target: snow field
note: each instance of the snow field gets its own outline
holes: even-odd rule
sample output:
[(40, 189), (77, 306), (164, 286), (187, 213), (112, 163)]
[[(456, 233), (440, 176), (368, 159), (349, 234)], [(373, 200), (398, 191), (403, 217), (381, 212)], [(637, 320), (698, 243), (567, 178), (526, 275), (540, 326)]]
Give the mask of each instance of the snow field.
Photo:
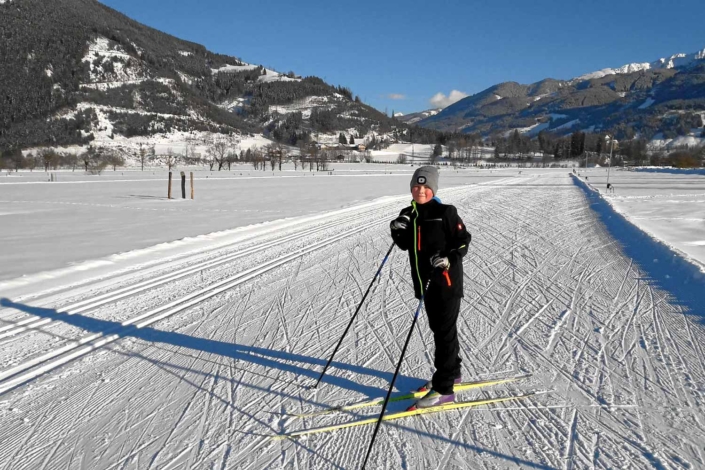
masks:
[(616, 188), (612, 194), (606, 190), (607, 176), (607, 168), (580, 170), (581, 180), (588, 176), (587, 183), (600, 192), (605, 199), (620, 213), (624, 215), (634, 224), (656, 239), (662, 240), (697, 265), (705, 272), (705, 195), (705, 176), (698, 174), (659, 173), (631, 171), (613, 168), (610, 172), (609, 182)]
[[(0, 460), (13, 468), (350, 468), (360, 464), (371, 432), (369, 426), (292, 441), (270, 441), (266, 435), (343, 421), (375, 413), (379, 408), (297, 421), (280, 415), (384, 396), (415, 309), (406, 254), (395, 250), (323, 384), (315, 391), (304, 388), (316, 378), (389, 245), (387, 224), (408, 198), (382, 200), (257, 237), (185, 260), (184, 266), (121, 275), (119, 282), (87, 285), (46, 298), (5, 305), (0, 314), (2, 334), (37, 321), (51, 320), (0, 338), (1, 374), (95, 334), (117, 338), (0, 396)], [(533, 373), (528, 380), (461, 394), (463, 400), (546, 390), (551, 392), (520, 401), (387, 423), (380, 431), (370, 468), (645, 468), (690, 468), (703, 466), (703, 320), (684, 308), (669, 294), (654, 287), (599, 222), (581, 193), (564, 171), (490, 180), (484, 184), (441, 190), (440, 197), (456, 205), (474, 237), (465, 263), (466, 293), (459, 322), (465, 380)], [(433, 342), (422, 314), (396, 384), (403, 392), (422, 384), (433, 372)], [(171, 303), (176, 312), (142, 328), (129, 327), (131, 320)], [(233, 281), (227, 290), (189, 307), (184, 299), (202, 290), (209, 294)], [(130, 294), (103, 304), (100, 296), (117, 297), (121, 288)], [(26, 369), (32, 371), (62, 356), (57, 355)]]
[[(63, 268), (71, 273), (94, 264), (115, 263), (107, 256), (139, 249), (147, 249), (161, 243), (287, 218), (309, 215), (383, 197), (408, 193), (408, 182), (415, 167), (394, 165), (334, 164), (330, 175), (292, 170), (293, 166), (282, 171), (253, 171), (251, 166), (239, 165), (230, 172), (195, 171), (195, 200), (181, 200), (178, 171), (172, 187), (175, 200), (166, 199), (168, 175), (164, 170), (107, 172), (98, 177), (70, 171), (57, 173), (58, 183), (48, 183), (46, 172), (27, 172), (0, 177), (0, 218), (3, 228), (0, 232), (0, 257), (7, 262), (0, 264), (0, 294), (6, 289), (3, 281), (42, 272), (41, 279), (54, 278), (57, 273), (45, 273)], [(445, 187), (480, 182), (507, 176), (502, 173), (442, 171)]]

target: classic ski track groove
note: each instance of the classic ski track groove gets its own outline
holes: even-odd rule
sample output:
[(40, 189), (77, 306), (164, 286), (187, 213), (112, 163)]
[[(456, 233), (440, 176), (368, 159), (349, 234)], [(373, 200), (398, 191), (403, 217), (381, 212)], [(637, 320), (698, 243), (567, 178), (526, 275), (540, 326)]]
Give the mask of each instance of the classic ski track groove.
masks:
[[(369, 218), (368, 214), (349, 216), (338, 221), (329, 222), (321, 226), (306, 230), (248, 248), (240, 250), (233, 254), (222, 255), (213, 259), (209, 259), (194, 265), (129, 286), (116, 289), (115, 291), (102, 294), (62, 307), (55, 307), (57, 311), (65, 312), (69, 315), (90, 311), (95, 308), (139, 293), (178, 279), (198, 273), (205, 269), (209, 269), (241, 258), (256, 252), (285, 243), (301, 239), (324, 230), (338, 226), (342, 223), (358, 222)], [(53, 322), (49, 319), (36, 320), (32, 317), (0, 327), (0, 339), (8, 337)]]

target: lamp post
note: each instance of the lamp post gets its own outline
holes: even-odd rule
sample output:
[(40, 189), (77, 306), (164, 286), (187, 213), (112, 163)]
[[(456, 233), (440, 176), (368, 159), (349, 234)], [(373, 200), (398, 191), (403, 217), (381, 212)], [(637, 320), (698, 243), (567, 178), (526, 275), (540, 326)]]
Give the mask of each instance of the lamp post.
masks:
[(608, 163), (608, 167), (607, 184), (609, 187), (609, 182), (611, 166), (611, 161), (613, 157), (614, 138), (611, 135), (610, 142), (610, 157)]

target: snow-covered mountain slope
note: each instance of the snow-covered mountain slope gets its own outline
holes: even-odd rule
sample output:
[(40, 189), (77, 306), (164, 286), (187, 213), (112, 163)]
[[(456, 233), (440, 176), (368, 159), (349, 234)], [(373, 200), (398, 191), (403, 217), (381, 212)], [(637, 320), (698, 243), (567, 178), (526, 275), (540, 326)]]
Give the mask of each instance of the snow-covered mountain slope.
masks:
[[(23, 149), (46, 145), (59, 146), (95, 144), (109, 128), (108, 138), (162, 135), (174, 132), (234, 135), (261, 134), (281, 143), (295, 144), (301, 138), (308, 141), (314, 132), (334, 133), (354, 129), (359, 136), (371, 132), (389, 132), (399, 123), (360, 101), (348, 87), (331, 85), (316, 77), (299, 77), (293, 72), (283, 73), (230, 56), (212, 53), (200, 45), (179, 39), (141, 24), (94, 0), (22, 0), (23, 9), (0, 3), (5, 46), (17, 53), (0, 56), (0, 87), (3, 91), (5, 106), (0, 107), (0, 148)], [(305, 118), (291, 111), (308, 99)], [(36, 29), (36, 23), (48, 26)]]
[(599, 71), (588, 73), (575, 78), (572, 81), (578, 82), (592, 79), (601, 78), (608, 75), (623, 74), (627, 74), (639, 71), (654, 69), (671, 69), (677, 67), (681, 67), (689, 65), (696, 61), (705, 59), (705, 48), (703, 50), (689, 54), (679, 53), (666, 58), (661, 58), (655, 61), (648, 63), (630, 63), (617, 68), (606, 68)]
[(511, 82), (502, 83), (456, 102), (435, 115), (421, 120), (418, 125), (438, 130), (481, 134), (488, 137), (495, 134), (503, 135), (514, 130), (534, 135), (541, 131), (565, 135), (578, 131), (615, 133), (621, 139), (631, 139), (637, 136), (648, 139), (674, 140), (678, 137), (700, 137), (703, 125), (700, 113), (705, 112), (705, 50), (692, 54), (680, 54), (648, 64), (630, 64), (618, 69), (608, 69), (570, 81), (546, 80), (528, 85)]
[(435, 115), (442, 111), (442, 108), (437, 108), (419, 112), (406, 114), (406, 115), (399, 113), (395, 115), (396, 119), (400, 121), (410, 125), (415, 124), (422, 120)]

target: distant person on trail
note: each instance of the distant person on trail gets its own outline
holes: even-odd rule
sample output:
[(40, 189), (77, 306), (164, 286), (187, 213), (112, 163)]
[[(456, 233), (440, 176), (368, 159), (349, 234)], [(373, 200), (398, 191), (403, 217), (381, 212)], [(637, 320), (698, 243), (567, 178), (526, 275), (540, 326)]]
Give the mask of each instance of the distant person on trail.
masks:
[[(418, 390), (429, 392), (416, 403), (416, 408), (425, 408), (455, 402), (454, 384), (460, 383), (461, 373), (457, 324), (463, 290), (463, 272), (462, 257), (466, 255), (471, 237), (454, 206), (442, 204), (436, 196), (438, 189), (438, 170), (432, 166), (426, 166), (416, 169), (410, 184), (413, 201), (410, 206), (403, 209), (398, 217), (390, 223), (391, 235), (396, 245), (404, 251), (408, 251), (415, 296), (418, 300), (424, 295), (425, 308), (436, 347), (434, 364), (436, 369), (431, 381)], [(430, 278), (428, 292), (422, 291)]]

